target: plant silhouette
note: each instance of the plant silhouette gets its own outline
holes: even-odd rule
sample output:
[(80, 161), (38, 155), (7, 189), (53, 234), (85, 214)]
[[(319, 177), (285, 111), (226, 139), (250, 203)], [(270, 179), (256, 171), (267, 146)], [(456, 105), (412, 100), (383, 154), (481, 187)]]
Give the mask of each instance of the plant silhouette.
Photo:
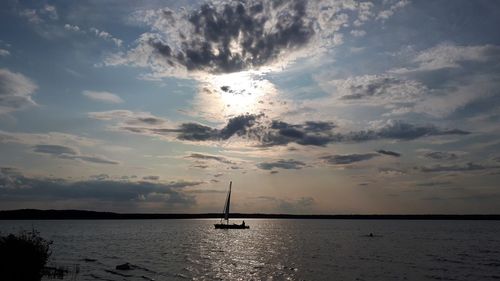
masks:
[(38, 231), (33, 229), (30, 231), (22, 231), (17, 234), (11, 234), (4, 236), (0, 236), (0, 270), (2, 280), (19, 281), (39, 281), (42, 276), (44, 268), (51, 254), (50, 245), (53, 243), (41, 237)]

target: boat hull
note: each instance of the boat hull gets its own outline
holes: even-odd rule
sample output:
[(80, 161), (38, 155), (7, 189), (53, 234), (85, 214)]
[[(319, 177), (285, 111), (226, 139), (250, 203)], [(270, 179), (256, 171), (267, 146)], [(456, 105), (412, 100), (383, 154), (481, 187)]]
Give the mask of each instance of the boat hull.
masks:
[(215, 228), (218, 229), (249, 229), (249, 226), (245, 225), (237, 224), (214, 224)]

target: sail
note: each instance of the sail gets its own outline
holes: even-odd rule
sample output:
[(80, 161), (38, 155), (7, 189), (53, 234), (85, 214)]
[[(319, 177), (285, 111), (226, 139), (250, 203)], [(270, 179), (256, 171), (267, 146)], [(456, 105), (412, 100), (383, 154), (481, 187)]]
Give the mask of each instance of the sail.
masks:
[(229, 220), (230, 203), (231, 191), (232, 182), (231, 180), (229, 190), (225, 206), (224, 213), (224, 218), (225, 220)]

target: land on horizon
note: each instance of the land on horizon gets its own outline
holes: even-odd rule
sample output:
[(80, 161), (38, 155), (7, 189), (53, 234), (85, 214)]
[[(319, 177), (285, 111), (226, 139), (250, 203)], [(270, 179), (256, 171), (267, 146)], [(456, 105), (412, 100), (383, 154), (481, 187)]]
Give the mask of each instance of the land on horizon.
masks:
[[(100, 219), (190, 219), (211, 218), (216, 219), (221, 217), (221, 213), (125, 213), (103, 212), (84, 210), (49, 210), (27, 209), (20, 209), (16, 210), (0, 210), (0, 220), (47, 220)], [(413, 220), (500, 220), (500, 214), (281, 214), (259, 213), (231, 213), (231, 219), (253, 218), (258, 219), (371, 219)]]

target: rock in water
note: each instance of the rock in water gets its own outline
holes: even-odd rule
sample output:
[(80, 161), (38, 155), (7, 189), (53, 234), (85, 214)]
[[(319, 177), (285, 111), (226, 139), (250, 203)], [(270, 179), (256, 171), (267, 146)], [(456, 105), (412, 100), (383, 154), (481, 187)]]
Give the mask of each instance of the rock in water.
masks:
[(123, 263), (125, 264), (117, 265), (116, 268), (118, 270), (131, 270), (132, 268), (131, 264), (129, 263)]

